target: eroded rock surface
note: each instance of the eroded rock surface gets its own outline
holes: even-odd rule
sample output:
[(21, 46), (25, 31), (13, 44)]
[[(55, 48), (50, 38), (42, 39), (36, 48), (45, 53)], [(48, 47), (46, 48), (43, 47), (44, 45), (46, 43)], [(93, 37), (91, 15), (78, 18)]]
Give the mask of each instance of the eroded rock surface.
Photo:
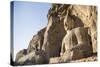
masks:
[(24, 57), (20, 57), (20, 59), (16, 61), (17, 64), (22, 65), (26, 65), (39, 64), (46, 64), (50, 61), (49, 60), (47, 57), (45, 52), (40, 50), (38, 51), (33, 51), (29, 53), (28, 54), (23, 56)]
[(33, 36), (32, 40), (31, 40), (27, 49), (27, 51), (28, 53), (34, 50), (41, 50), (42, 48), (43, 43), (44, 39), (44, 33), (46, 28), (43, 28), (43, 29), (39, 31), (36, 35)]
[[(80, 5), (73, 5), (67, 4), (69, 5), (63, 4), (52, 4), (52, 6), (48, 11), (47, 17), (48, 21), (48, 23), (46, 27), (41, 30), (35, 35), (33, 37), (29, 44), (28, 48), (23, 50), (19, 51), (16, 56), (16, 61), (14, 61), (20, 65), (33, 64), (39, 64), (56, 63), (60, 63), (71, 62), (76, 61), (80, 59), (86, 58), (93, 55), (93, 53), (96, 53), (95, 56), (96, 59), (97, 55), (97, 22), (97, 10), (96, 6)], [(91, 60), (89, 61), (94, 61), (93, 58), (87, 58)]]
[(26, 49), (22, 49), (24, 50), (21, 50), (17, 53), (15, 61), (17, 62), (19, 59), (27, 54), (27, 50)]
[[(49, 22), (46, 29), (44, 36), (43, 50), (47, 52), (50, 58), (51, 57), (56, 57), (60, 55), (61, 46), (62, 40), (65, 34), (65, 32), (63, 22), (61, 22), (59, 21), (59, 17), (55, 17), (51, 16), (49, 20)], [(56, 19), (57, 19), (57, 20), (56, 21)]]

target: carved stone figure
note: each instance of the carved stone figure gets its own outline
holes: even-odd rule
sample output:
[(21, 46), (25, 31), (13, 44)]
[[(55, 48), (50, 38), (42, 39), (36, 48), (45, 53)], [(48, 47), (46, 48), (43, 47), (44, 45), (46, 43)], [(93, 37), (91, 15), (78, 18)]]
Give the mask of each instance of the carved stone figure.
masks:
[[(85, 28), (79, 25), (79, 26), (76, 25), (74, 19), (67, 16), (66, 15), (64, 22), (64, 27), (67, 32), (67, 33), (64, 38), (62, 43), (61, 54), (60, 52), (62, 59), (62, 61), (65, 62), (70, 62), (68, 61), (78, 59), (89, 56), (92, 54), (92, 48), (90, 44), (89, 45), (88, 34), (88, 30)], [(67, 21), (66, 19), (67, 17)]]

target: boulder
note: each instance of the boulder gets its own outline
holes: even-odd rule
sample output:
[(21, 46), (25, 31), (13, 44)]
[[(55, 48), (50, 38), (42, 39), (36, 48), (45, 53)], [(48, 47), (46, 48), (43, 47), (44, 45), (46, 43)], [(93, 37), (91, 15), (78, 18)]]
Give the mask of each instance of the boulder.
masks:
[(25, 55), (22, 57), (17, 61), (15, 62), (19, 65), (26, 65), (39, 64), (45, 64), (49, 62), (49, 59), (47, 57), (45, 52), (40, 50), (38, 51), (33, 51), (31, 52), (26, 55)]
[(61, 57), (53, 57), (51, 58), (50, 58), (49, 62), (50, 64), (61, 63), (62, 62)]
[(16, 63), (19, 59), (27, 54), (27, 49), (22, 49), (24, 50), (20, 50), (16, 55), (16, 57), (15, 61)]

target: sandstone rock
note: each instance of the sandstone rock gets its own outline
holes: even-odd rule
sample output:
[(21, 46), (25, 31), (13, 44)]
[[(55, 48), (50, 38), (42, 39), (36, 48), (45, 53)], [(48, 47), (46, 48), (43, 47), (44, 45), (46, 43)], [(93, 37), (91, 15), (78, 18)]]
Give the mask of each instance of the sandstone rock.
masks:
[(97, 17), (96, 12), (97, 14), (97, 8), (94, 6), (89, 6), (83, 5), (85, 6), (81, 5), (73, 5), (72, 9), (71, 10), (71, 15), (74, 15), (80, 18), (83, 22), (85, 27), (90, 27), (91, 23), (95, 22), (96, 24)]
[(35, 50), (41, 50), (42, 48), (44, 37), (44, 33), (46, 28), (44, 28), (41, 30), (35, 35), (33, 37), (29, 44), (27, 51), (28, 53)]
[(26, 65), (39, 64), (45, 64), (49, 62), (49, 59), (47, 57), (45, 52), (40, 50), (41, 51), (33, 51), (26, 55), (25, 55), (22, 57), (17, 61), (15, 62), (19, 65)]
[(67, 29), (72, 29), (78, 27), (84, 27), (84, 25), (81, 19), (74, 15), (71, 15), (67, 14), (64, 19), (64, 28), (67, 32)]
[(92, 56), (80, 59), (76, 60), (69, 61), (71, 62), (69, 63), (73, 63), (86, 62), (92, 62), (97, 61), (97, 56), (95, 55), (96, 56)]
[(91, 34), (90, 33), (92, 41), (93, 53), (97, 53), (97, 34), (96, 23), (92, 23), (91, 28), (90, 26)]
[(82, 27), (77, 27), (79, 28), (75, 28), (70, 31), (68, 31), (68, 32), (64, 38), (62, 43), (62, 47), (61, 52), (62, 57), (64, 57), (64, 62), (68, 62), (68, 61), (77, 59), (89, 56), (93, 55), (92, 54), (92, 48), (90, 44), (89, 44), (87, 31)]
[(89, 27), (91, 32), (90, 37), (91, 35), (91, 41), (92, 39), (91, 43), (92, 41), (93, 52), (96, 53), (97, 51), (97, 10), (96, 6), (83, 6), (75, 5), (77, 6), (73, 5), (73, 7), (71, 11), (72, 15), (74, 15), (78, 17), (83, 21), (84, 25), (84, 27)]
[(19, 59), (27, 54), (27, 50), (26, 49), (22, 49), (24, 50), (20, 50), (17, 54), (16, 57), (15, 62), (19, 60)]
[(39, 41), (39, 36), (38, 35), (34, 35), (32, 39), (29, 44), (28, 49), (27, 47), (27, 52), (30, 53), (32, 51), (40, 49), (39, 44), (40, 46)]
[[(92, 50), (93, 50), (94, 53), (94, 49), (96, 51), (97, 48), (96, 46), (98, 44), (96, 43), (96, 38), (97, 38), (96, 32), (97, 33), (97, 30), (96, 30), (96, 7), (92, 7), (92, 6), (80, 6), (78, 5), (78, 6), (76, 6), (74, 5), (74, 6), (72, 6), (72, 8), (70, 8), (70, 10), (69, 10), (70, 12), (69, 12), (70, 14), (68, 14), (65, 16), (65, 19), (64, 19), (64, 27), (66, 31), (73, 29), (73, 28), (77, 28), (77, 27), (91, 27), (92, 29), (91, 30), (92, 33), (96, 33), (92, 36), (90, 35), (92, 39), (92, 44), (89, 44), (89, 40), (90, 39), (88, 33), (87, 33), (88, 31), (81, 30), (79, 32), (76, 33), (71, 35), (71, 33), (68, 35), (68, 34), (66, 34), (67, 36), (63, 37), (67, 39), (65, 41), (68, 46), (66, 48), (64, 47), (64, 48), (62, 48), (63, 50), (61, 50), (62, 52), (61, 52), (61, 56), (63, 51), (66, 51), (66, 53), (63, 54), (66, 54), (67, 56), (62, 55), (64, 56), (64, 61), (67, 58), (67, 60), (71, 60), (73, 58), (69, 56), (73, 56), (75, 60), (75, 56), (73, 56), (74, 55), (74, 52), (70, 53), (70, 49), (68, 44), (73, 44), (73, 45), (76, 44), (78, 41), (77, 41), (77, 37), (79, 39), (79, 41), (81, 41), (80, 43), (83, 43), (85, 46), (82, 45), (83, 48), (75, 48), (75, 52), (77, 52), (78, 51), (78, 53), (76, 53), (76, 55), (78, 58), (81, 58), (83, 56), (84, 57), (84, 56), (89, 56), (89, 54), (91, 55), (92, 54)], [(93, 24), (93, 21), (95, 24), (92, 26), (91, 24)], [(65, 43), (62, 44), (65, 45)], [(92, 49), (92, 46), (93, 46), (93, 49)], [(81, 49), (82, 49), (82, 52), (81, 52)], [(94, 29), (93, 26), (95, 27)], [(89, 20), (88, 22), (87, 20)], [(71, 47), (73, 47), (70, 45)], [(68, 49), (67, 51), (66, 49)], [(67, 55), (66, 53), (68, 53)], [(79, 56), (78, 56), (79, 53)], [(87, 17), (89, 17), (87, 18)], [(80, 24), (78, 25), (78, 24)], [(76, 32), (74, 31), (74, 32)], [(72, 35), (74, 35), (72, 36)], [(71, 41), (73, 41), (71, 42)], [(86, 41), (88, 41), (86, 42)], [(91, 45), (93, 45), (91, 46)], [(92, 14), (92, 15), (91, 15)], [(91, 18), (91, 19), (90, 19)], [(66, 22), (65, 22), (66, 21)], [(68, 22), (69, 22), (69, 23)], [(81, 22), (81, 23), (80, 23)], [(78, 30), (77, 30), (78, 31)], [(85, 32), (85, 33), (84, 33)], [(83, 34), (84, 33), (84, 34)], [(68, 37), (67, 37), (68, 36)], [(71, 36), (71, 37), (70, 36)], [(76, 36), (76, 37), (75, 37)], [(70, 38), (71, 38), (71, 39)], [(68, 40), (69, 39), (69, 40)], [(83, 41), (83, 42), (82, 42)], [(88, 45), (89, 44), (89, 45)], [(80, 45), (81, 46), (81, 45)], [(80, 50), (79, 50), (80, 49)], [(85, 51), (84, 51), (85, 50)], [(83, 52), (83, 53), (82, 52)], [(77, 59), (77, 58), (76, 59)]]
[[(21, 65), (36, 64), (53, 63), (59, 63), (72, 62), (76, 60), (76, 61), (82, 58), (82, 59), (92, 55), (92, 50), (95, 53), (97, 53), (97, 19), (97, 10), (96, 6), (78, 5), (55, 4), (54, 3), (50, 9), (49, 9), (47, 17), (48, 19), (48, 23), (46, 27), (41, 30), (35, 35), (33, 37), (29, 44), (28, 48), (20, 51), (21, 52), (18, 52), (16, 56), (16, 60), (17, 64)], [(92, 61), (91, 59), (90, 61)]]
[(57, 17), (51, 16), (50, 19), (47, 20), (49, 20), (48, 23), (46, 30), (44, 34), (44, 39), (43, 46), (43, 50), (47, 52), (49, 57), (56, 57), (60, 55), (61, 46), (62, 40), (65, 34), (65, 32), (63, 22), (60, 22), (59, 17)]
[(49, 62), (50, 64), (61, 63), (62, 61), (61, 57), (53, 57), (55, 58), (50, 58)]
[[(21, 65), (27, 65), (30, 64), (28, 65), (32, 64), (36, 64), (47, 63), (49, 62), (45, 61), (50, 59), (46, 58), (47, 57), (45, 52), (41, 50), (43, 44), (44, 36), (45, 28), (44, 28), (41, 30), (35, 35), (33, 37), (29, 44), (28, 48), (20, 51), (17, 55), (16, 58), (16, 64)], [(25, 52), (26, 52), (26, 53), (25, 54)]]

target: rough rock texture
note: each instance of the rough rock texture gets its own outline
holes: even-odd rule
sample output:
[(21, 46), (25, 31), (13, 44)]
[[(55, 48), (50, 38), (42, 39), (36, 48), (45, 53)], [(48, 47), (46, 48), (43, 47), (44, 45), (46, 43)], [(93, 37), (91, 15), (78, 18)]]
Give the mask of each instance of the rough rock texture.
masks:
[[(97, 56), (95, 55), (88, 57), (75, 60), (71, 60), (70, 63), (74, 63), (83, 62), (92, 62), (90, 61), (94, 62), (92, 61), (97, 61)], [(53, 57), (55, 58), (50, 58), (49, 64), (50, 63), (51, 64), (64, 63), (66, 62), (62, 62), (61, 57)]]
[(45, 52), (40, 50), (41, 51), (33, 51), (29, 53), (26, 55), (25, 55), (19, 59), (16, 63), (20, 65), (24, 65), (37, 64), (45, 64), (49, 62), (49, 60), (48, 60)]
[(88, 38), (88, 34), (86, 33), (88, 33), (86, 29), (82, 27), (78, 27), (76, 28), (75, 28), (69, 31), (68, 32), (65, 36), (62, 43), (61, 53), (62, 59), (64, 56), (64, 61), (67, 62), (67, 61), (79, 59), (85, 57), (92, 55), (92, 45), (89, 44)]
[[(60, 55), (61, 46), (62, 40), (65, 34), (64, 26), (63, 23), (59, 21), (59, 17), (55, 17), (51, 16), (48, 22), (48, 24), (45, 32), (44, 37), (43, 50), (47, 52), (50, 57), (55, 57)], [(57, 20), (56, 21), (56, 19), (57, 19)]]
[(42, 49), (41, 51), (42, 47), (42, 46), (44, 38), (44, 32), (46, 28), (44, 28), (41, 30), (35, 35), (33, 37), (29, 44), (28, 48), (20, 51), (17, 53), (15, 62), (17, 66), (18, 65), (24, 65), (37, 64), (43, 64), (46, 63), (44, 64), (48, 63), (49, 60), (47, 56), (45, 55), (47, 55)]
[(69, 61), (73, 63), (78, 62), (86, 62), (97, 61), (97, 56), (92, 56), (84, 58), (81, 59)]
[(96, 53), (97, 51), (97, 34), (96, 23), (93, 22), (90, 28), (91, 34), (90, 33), (92, 42), (93, 52)]
[(90, 35), (92, 40), (93, 52), (96, 53), (97, 51), (97, 11), (95, 10), (97, 10), (96, 6), (83, 6), (75, 5), (77, 6), (73, 6), (71, 10), (72, 11), (71, 14), (76, 16), (80, 18), (83, 22), (84, 23), (84, 27), (89, 27), (90, 32), (91, 34)]
[(27, 54), (27, 50), (26, 49), (22, 49), (24, 50), (21, 50), (17, 53), (15, 61), (17, 62), (19, 59)]
[(61, 57), (53, 57), (55, 58), (50, 58), (49, 63), (52, 64), (58, 63), (62, 63), (62, 61)]
[(42, 48), (43, 43), (44, 39), (44, 33), (46, 28), (43, 28), (43, 29), (39, 31), (36, 35), (33, 36), (32, 40), (31, 40), (27, 49), (27, 51), (28, 53), (34, 50), (41, 50)]
[[(48, 11), (47, 17), (48, 19), (48, 23), (46, 27), (41, 30), (35, 35), (33, 37), (29, 44), (28, 48), (20, 51), (18, 53), (16, 56), (16, 61), (15, 61), (18, 65), (35, 64), (55, 63), (59, 63), (74, 62), (91, 61), (96, 61), (97, 59), (97, 10), (96, 6), (78, 5), (73, 5), (67, 4), (69, 5), (63, 4), (52, 4), (52, 6)], [(92, 54), (96, 53), (95, 54), (95, 55)]]

